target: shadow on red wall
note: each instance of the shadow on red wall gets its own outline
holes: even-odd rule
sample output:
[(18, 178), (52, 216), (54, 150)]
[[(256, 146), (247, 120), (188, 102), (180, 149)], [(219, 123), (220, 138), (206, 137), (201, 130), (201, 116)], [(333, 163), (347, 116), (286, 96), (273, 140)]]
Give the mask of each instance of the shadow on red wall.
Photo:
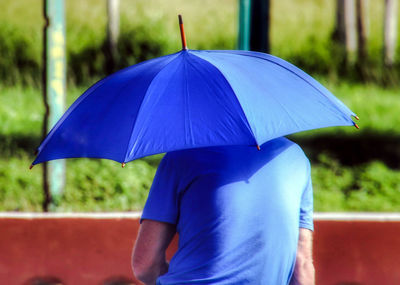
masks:
[[(95, 218), (46, 218), (24, 219), (0, 218), (1, 233), (0, 238), (0, 284), (17, 285), (43, 285), (92, 284), (113, 285), (140, 284), (134, 279), (131, 269), (131, 254), (139, 224), (138, 219), (128, 218)], [(400, 272), (398, 268), (400, 261), (400, 222), (315, 221), (314, 252), (317, 276), (317, 285), (400, 284)], [(168, 250), (167, 257), (171, 257), (177, 246), (176, 238)]]

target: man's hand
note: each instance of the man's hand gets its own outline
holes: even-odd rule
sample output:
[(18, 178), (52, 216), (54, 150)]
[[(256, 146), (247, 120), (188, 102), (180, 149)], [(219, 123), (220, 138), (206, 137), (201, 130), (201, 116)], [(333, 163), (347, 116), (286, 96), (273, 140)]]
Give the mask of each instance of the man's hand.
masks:
[(309, 229), (300, 228), (298, 246), (295, 266), (294, 273), (291, 280), (290, 285), (315, 285), (315, 271), (312, 258), (312, 231), (308, 230)]
[(132, 264), (134, 275), (145, 284), (155, 284), (158, 277), (164, 274), (168, 271), (168, 264), (165, 258), (165, 252), (175, 233), (176, 229), (174, 225), (166, 223), (149, 220), (143, 220), (139, 230), (139, 233), (136, 241), (132, 259)]

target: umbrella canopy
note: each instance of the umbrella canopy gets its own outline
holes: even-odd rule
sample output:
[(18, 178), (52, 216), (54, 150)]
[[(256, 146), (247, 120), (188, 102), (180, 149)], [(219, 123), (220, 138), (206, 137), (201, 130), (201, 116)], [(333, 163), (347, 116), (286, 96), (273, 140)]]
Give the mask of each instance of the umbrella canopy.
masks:
[(140, 63), (119, 71), (96, 83), (77, 99), (52, 129), (38, 149), (38, 155), (33, 164), (56, 159), (78, 157), (105, 158), (123, 163), (149, 155), (183, 149), (223, 145), (251, 145), (258, 146), (271, 139), (301, 131), (332, 126), (356, 125), (350, 116), (357, 116), (317, 81), (293, 65), (277, 57), (259, 52), (226, 50), (227, 51), (211, 51), (189, 50), (185, 46), (180, 52)]

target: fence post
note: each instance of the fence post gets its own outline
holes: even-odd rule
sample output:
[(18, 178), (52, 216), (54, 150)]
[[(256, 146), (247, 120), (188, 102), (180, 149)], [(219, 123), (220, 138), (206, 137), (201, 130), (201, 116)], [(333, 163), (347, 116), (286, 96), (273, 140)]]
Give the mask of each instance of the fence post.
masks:
[(383, 48), (384, 64), (388, 67), (393, 66), (395, 58), (396, 43), (397, 37), (397, 33), (398, 11), (398, 0), (385, 0), (384, 24), (384, 50)]
[[(44, 58), (43, 83), (44, 81), (43, 92), (46, 110), (44, 125), (44, 134), (50, 131), (62, 115), (65, 107), (66, 87), (65, 33), (64, 0), (44, 0), (44, 14), (45, 18), (44, 37), (44, 49), (43, 54)], [(63, 192), (65, 184), (65, 160), (57, 160), (44, 163), (43, 168), (45, 199), (43, 206), (45, 211), (51, 210), (56, 207)]]
[(357, 60), (357, 64), (360, 73), (363, 78), (365, 78), (366, 70), (366, 65), (368, 58), (367, 44), (368, 38), (368, 23), (369, 25), (368, 16), (368, 0), (356, 0), (356, 4), (357, 26), (357, 39), (358, 45)]
[(107, 20), (108, 18), (107, 27), (107, 50), (108, 48), (107, 69), (108, 73), (114, 72), (116, 69), (116, 64), (118, 60), (118, 46), (117, 48), (118, 43), (120, 19), (119, 14), (119, 0), (107, 0)]
[(345, 64), (353, 63), (356, 57), (357, 45), (356, 31), (355, 8), (355, 4), (354, 0), (337, 0), (336, 23), (335, 33), (335, 37), (339, 44), (344, 47), (344, 56)]
[(251, 0), (239, 0), (239, 21), (238, 49), (241, 50), (250, 50), (250, 37), (251, 15)]

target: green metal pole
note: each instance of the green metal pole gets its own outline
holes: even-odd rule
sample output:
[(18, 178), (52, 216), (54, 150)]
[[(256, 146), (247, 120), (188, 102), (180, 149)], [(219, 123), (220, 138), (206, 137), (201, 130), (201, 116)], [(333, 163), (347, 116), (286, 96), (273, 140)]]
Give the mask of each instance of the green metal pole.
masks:
[[(44, 77), (45, 85), (45, 97), (47, 114), (46, 123), (47, 133), (52, 128), (62, 115), (65, 108), (66, 86), (65, 33), (65, 15), (64, 0), (44, 0), (46, 21), (45, 36), (45, 73)], [(50, 202), (49, 209), (54, 210), (57, 205), (62, 194), (65, 184), (65, 161), (61, 160), (47, 162), (44, 169), (45, 173), (45, 191), (49, 197), (48, 202)]]
[(239, 0), (239, 30), (238, 45), (238, 49), (243, 50), (249, 50), (250, 48), (250, 42), (251, 10), (251, 0)]

